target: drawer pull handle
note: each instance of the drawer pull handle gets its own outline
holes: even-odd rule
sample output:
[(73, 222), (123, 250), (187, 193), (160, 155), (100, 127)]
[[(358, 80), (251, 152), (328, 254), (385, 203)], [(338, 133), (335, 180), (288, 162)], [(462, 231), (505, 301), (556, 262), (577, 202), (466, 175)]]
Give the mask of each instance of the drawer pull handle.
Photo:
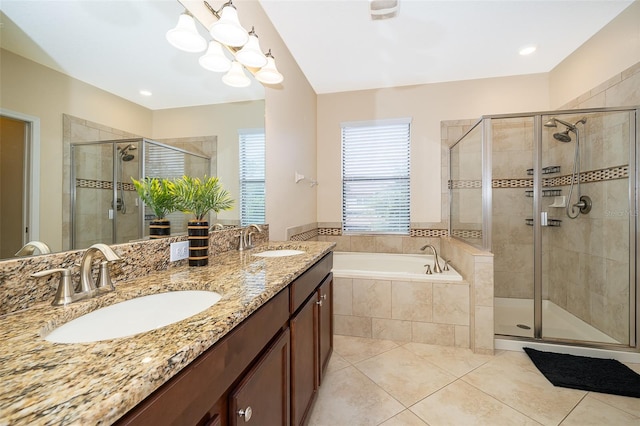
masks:
[(317, 301), (316, 304), (320, 306), (324, 305), (323, 304), (323, 301)]
[(237, 412), (240, 417), (244, 417), (245, 422), (249, 422), (249, 421), (251, 418), (252, 414), (252, 410), (250, 406), (249, 406), (245, 409), (241, 409)]

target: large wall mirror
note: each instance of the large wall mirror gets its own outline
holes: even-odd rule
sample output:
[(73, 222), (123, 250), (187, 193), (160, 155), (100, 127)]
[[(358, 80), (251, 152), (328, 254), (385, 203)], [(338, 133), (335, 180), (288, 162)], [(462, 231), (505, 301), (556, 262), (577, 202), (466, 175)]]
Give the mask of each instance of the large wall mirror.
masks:
[[(247, 88), (231, 88), (222, 83), (220, 74), (205, 70), (198, 63), (199, 53), (190, 54), (176, 50), (165, 39), (166, 31), (176, 26), (179, 15), (184, 9), (178, 1), (120, 1), (66, 2), (3, 0), (0, 15), (0, 114), (3, 118), (0, 151), (0, 198), (2, 209), (0, 216), (0, 258), (12, 258), (19, 247), (10, 241), (43, 241), (54, 252), (71, 249), (72, 221), (71, 202), (72, 150), (79, 157), (74, 160), (94, 168), (105, 167), (122, 174), (112, 163), (140, 155), (141, 143), (124, 141), (141, 138), (176, 147), (183, 151), (211, 158), (210, 171), (217, 176), (236, 200), (239, 196), (239, 132), (264, 128), (264, 87), (247, 72), (252, 82)], [(218, 217), (223, 224), (239, 223), (238, 207), (228, 212), (221, 212)], [(77, 148), (78, 143), (117, 140), (114, 144)], [(136, 202), (129, 193), (122, 197), (129, 212)], [(118, 214), (118, 206), (108, 206), (103, 215)], [(20, 140), (19, 144), (9, 146), (9, 138)], [(136, 161), (122, 161), (124, 170)], [(152, 91), (152, 96), (141, 94), (141, 90)], [(200, 34), (207, 37), (205, 28), (199, 27)], [(34, 196), (29, 193), (30, 188), (39, 192)], [(124, 190), (134, 190), (128, 184)]]

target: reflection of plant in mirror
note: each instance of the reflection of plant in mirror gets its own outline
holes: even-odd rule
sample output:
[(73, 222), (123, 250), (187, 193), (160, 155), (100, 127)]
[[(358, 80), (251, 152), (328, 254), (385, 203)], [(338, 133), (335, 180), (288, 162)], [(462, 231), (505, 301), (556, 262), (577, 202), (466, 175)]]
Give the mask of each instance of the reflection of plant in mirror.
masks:
[(175, 200), (172, 192), (173, 182), (167, 179), (145, 177), (144, 179), (138, 180), (131, 178), (138, 194), (144, 203), (151, 208), (158, 219), (163, 219), (170, 213), (176, 209)]
[(209, 177), (205, 176), (203, 180), (187, 176), (183, 176), (182, 178), (176, 179), (172, 182), (171, 192), (175, 199), (177, 209), (185, 213), (190, 213), (194, 215), (196, 220), (201, 221), (205, 220), (205, 216), (212, 210), (217, 213), (222, 210), (230, 210), (233, 206), (234, 200), (230, 198), (229, 193), (223, 189), (217, 177)]

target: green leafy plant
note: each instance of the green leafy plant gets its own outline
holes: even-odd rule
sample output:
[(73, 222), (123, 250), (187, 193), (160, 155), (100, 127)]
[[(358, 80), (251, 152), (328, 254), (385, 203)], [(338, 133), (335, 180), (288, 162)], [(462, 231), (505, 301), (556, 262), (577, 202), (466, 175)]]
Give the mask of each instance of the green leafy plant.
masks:
[(187, 176), (181, 178), (175, 179), (171, 188), (171, 192), (175, 199), (177, 209), (185, 213), (189, 213), (194, 215), (196, 220), (203, 221), (208, 213), (212, 210), (217, 213), (222, 210), (230, 210), (233, 206), (234, 200), (230, 198), (229, 193), (223, 189), (217, 177), (209, 177), (205, 176), (203, 180)]
[(139, 196), (146, 205), (152, 209), (157, 219), (164, 219), (170, 213), (176, 209), (174, 196), (171, 190), (173, 183), (167, 179), (145, 177), (144, 179), (138, 180), (131, 178), (132, 181)]

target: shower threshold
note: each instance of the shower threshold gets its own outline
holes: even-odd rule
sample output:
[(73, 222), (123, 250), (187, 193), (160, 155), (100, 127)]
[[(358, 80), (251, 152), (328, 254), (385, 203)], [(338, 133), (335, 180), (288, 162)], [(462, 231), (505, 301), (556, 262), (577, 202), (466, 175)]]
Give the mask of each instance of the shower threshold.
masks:
[[(542, 300), (543, 338), (568, 339), (582, 341), (620, 344), (616, 340), (548, 300)], [(494, 315), (495, 323), (494, 334), (534, 338), (533, 310), (534, 304), (532, 299), (506, 298), (496, 297), (494, 301)]]

